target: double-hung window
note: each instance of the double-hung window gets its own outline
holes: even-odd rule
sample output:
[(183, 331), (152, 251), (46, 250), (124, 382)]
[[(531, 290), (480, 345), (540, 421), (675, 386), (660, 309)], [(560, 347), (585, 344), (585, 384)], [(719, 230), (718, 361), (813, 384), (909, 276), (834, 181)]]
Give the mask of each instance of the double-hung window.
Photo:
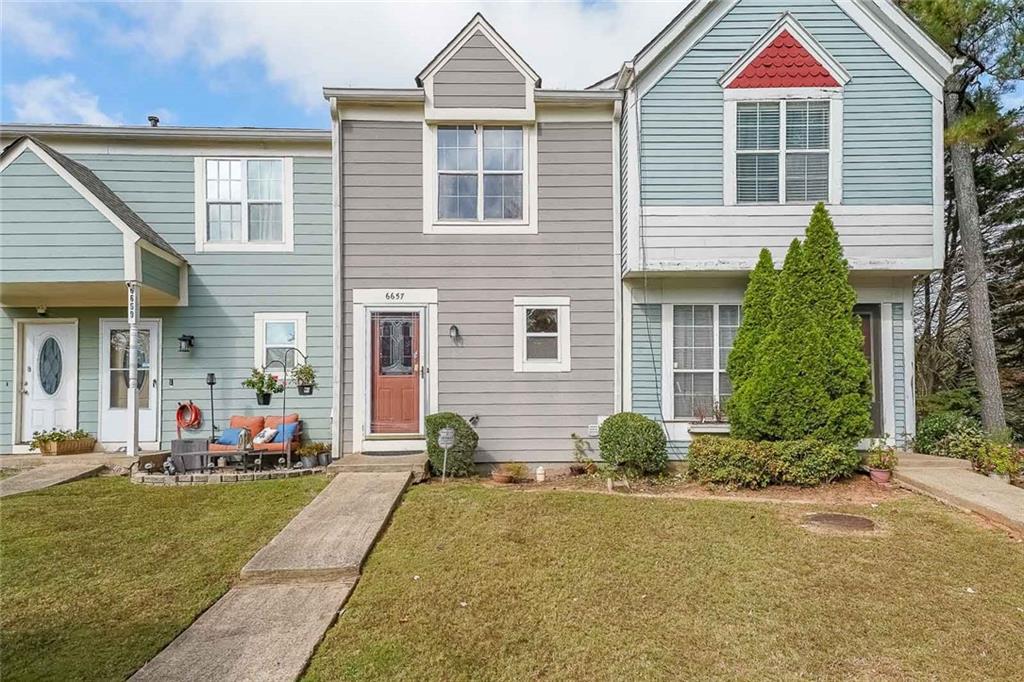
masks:
[(302, 353), (306, 353), (306, 312), (285, 312), (281, 313), (255, 313), (255, 349), (254, 362), (256, 367), (262, 367), (273, 361), (274, 365), (267, 370), (279, 377), (282, 371), (279, 362), (285, 363), (289, 370), (302, 361), (301, 356), (287, 349), (294, 348)]
[(293, 245), (292, 226), (292, 207), (291, 160), (278, 158), (201, 158), (196, 160), (196, 251), (241, 250), (274, 251), (291, 250)]
[(516, 221), (523, 219), (524, 161), (524, 141), (523, 128), (516, 126), (493, 126), (460, 125), (456, 126), (439, 126), (437, 133), (438, 218), (443, 221)]
[(732, 391), (727, 371), (727, 362), (740, 322), (740, 305), (729, 305), (704, 304), (700, 305), (674, 305), (672, 311), (672, 354), (673, 418), (678, 419), (709, 419), (714, 417), (716, 404), (722, 411)]
[(735, 149), (736, 203), (812, 203), (829, 200), (831, 155), (830, 144), (830, 99), (786, 99), (778, 101), (741, 101), (736, 104)]
[(514, 372), (559, 372), (570, 371), (570, 300), (566, 297), (514, 297)]

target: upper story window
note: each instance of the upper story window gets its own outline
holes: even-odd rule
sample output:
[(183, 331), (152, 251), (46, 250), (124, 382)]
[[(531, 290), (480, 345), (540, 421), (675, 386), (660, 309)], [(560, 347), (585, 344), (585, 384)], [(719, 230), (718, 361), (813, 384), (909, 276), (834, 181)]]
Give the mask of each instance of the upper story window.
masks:
[(293, 251), (292, 180), (292, 160), (277, 158), (196, 158), (196, 251)]
[(772, 101), (738, 102), (736, 106), (736, 203), (812, 203), (829, 200), (830, 180), (830, 104), (828, 100)]
[(536, 233), (535, 207), (536, 195), (533, 153), (536, 132), (532, 127), (504, 125), (454, 124), (428, 127), (427, 141), (432, 146), (424, 151), (424, 156), (433, 162), (425, 165), (425, 233)]

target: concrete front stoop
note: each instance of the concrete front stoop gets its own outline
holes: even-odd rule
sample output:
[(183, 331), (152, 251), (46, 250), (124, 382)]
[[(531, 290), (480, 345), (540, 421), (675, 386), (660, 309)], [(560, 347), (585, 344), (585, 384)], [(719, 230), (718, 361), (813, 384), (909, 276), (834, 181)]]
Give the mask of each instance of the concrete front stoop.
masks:
[(328, 466), (328, 470), (334, 472), (413, 472), (414, 482), (420, 482), (428, 478), (427, 464), (428, 458), (425, 452), (410, 454), (384, 455), (349, 454), (335, 461)]
[(320, 639), (336, 618), (359, 578), (361, 567), (413, 476), (408, 467), (400, 472), (364, 473), (341, 473), (244, 567), (239, 582), (151, 661), (132, 676), (131, 680), (218, 682), (222, 680), (264, 682), (294, 680), (300, 676)]

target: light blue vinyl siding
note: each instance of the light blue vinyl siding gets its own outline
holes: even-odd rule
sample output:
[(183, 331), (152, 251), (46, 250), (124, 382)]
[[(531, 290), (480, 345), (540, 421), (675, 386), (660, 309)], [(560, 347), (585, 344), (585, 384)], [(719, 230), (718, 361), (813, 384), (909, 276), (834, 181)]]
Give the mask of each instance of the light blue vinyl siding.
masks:
[[(648, 417), (662, 424), (662, 409), (660, 397), (662, 364), (662, 339), (661, 304), (633, 304), (632, 313), (631, 356), (631, 380), (632, 411)], [(669, 458), (678, 459), (685, 458), (690, 444), (686, 441), (673, 441), (668, 443)]]
[(893, 401), (895, 420), (895, 431), (894, 436), (898, 446), (903, 447), (906, 443), (907, 428), (905, 391), (906, 385), (906, 362), (904, 348), (904, 315), (903, 304), (895, 302), (892, 306), (893, 377)]
[(721, 205), (723, 201), (723, 98), (718, 79), (756, 40), (776, 22), (784, 9), (788, 10), (852, 75), (844, 93), (843, 202), (847, 204), (927, 204), (931, 203), (932, 97), (831, 0), (791, 0), (785, 3), (768, 0), (743, 0), (695, 45), (641, 100), (641, 198), (645, 205)]
[(0, 174), (0, 282), (95, 282), (124, 280), (123, 255), (123, 234), (115, 226), (30, 150), (26, 150)]
[[(189, 261), (189, 305), (185, 307), (151, 307), (142, 293), (142, 317), (162, 319), (161, 441), (165, 448), (175, 436), (174, 413), (179, 402), (194, 400), (208, 419), (210, 395), (205, 379), (207, 372), (216, 373), (215, 412), (217, 426), (227, 428), (229, 415), (281, 414), (281, 395), (275, 395), (269, 407), (257, 407), (253, 392), (240, 386), (254, 363), (254, 312), (305, 312), (307, 316), (307, 352), (318, 375), (318, 387), (312, 397), (300, 397), (290, 387), (287, 402), (288, 412), (299, 412), (311, 440), (330, 440), (332, 323), (331, 284), (331, 170), (329, 157), (297, 157), (294, 161), (294, 253), (194, 253), (194, 159), (181, 155), (70, 154), (88, 167)], [(124, 309), (66, 309), (59, 310), (59, 316), (79, 318), (79, 424), (95, 433), (97, 418), (98, 318), (125, 316)], [(35, 310), (7, 308), (0, 317), (0, 445), (11, 443), (12, 317), (34, 317)], [(196, 344), (191, 353), (178, 353), (178, 335), (194, 335)], [(185, 434), (199, 438), (209, 433), (207, 422), (199, 432)]]
[(141, 253), (142, 283), (147, 286), (153, 287), (175, 296), (179, 295), (179, 267), (145, 249)]

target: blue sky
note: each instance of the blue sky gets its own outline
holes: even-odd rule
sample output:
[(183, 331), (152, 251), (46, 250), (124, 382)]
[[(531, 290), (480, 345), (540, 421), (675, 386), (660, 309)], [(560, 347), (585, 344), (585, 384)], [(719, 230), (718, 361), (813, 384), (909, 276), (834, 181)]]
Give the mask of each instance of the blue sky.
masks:
[[(4, 2), (0, 7), (0, 121), (145, 124), (147, 115), (156, 113), (165, 124), (294, 127), (328, 127), (330, 117), (319, 92), (322, 86), (412, 86), (415, 74), (479, 9), (553, 87), (583, 87), (612, 71), (657, 33), (684, 3), (680, 2), (633, 3), (572, 0), (564, 2), (392, 2), (302, 3), (267, 2), (111, 3)], [(1024, 87), (1019, 87), (1004, 100), (1015, 105), (1024, 104)]]

